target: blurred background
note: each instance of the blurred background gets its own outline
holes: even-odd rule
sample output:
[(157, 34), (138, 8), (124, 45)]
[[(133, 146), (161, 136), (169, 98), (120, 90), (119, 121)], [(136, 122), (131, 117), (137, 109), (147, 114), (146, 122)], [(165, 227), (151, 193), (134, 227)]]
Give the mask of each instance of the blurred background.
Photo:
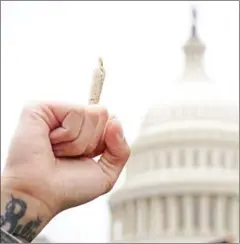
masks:
[(112, 113), (117, 114), (124, 127), (127, 140), (132, 145), (133, 153), (113, 192), (85, 205), (61, 213), (43, 230), (39, 237), (48, 242), (105, 242), (109, 241), (124, 242), (169, 242), (176, 243), (205, 242), (229, 234), (234, 236), (236, 243), (239, 238), (239, 146), (239, 1), (233, 1), (147, 1), (137, 2), (51, 1), (40, 2), (10, 1), (1, 1), (1, 167), (1, 172), (4, 166), (9, 144), (18, 120), (19, 113), (26, 102), (33, 100), (49, 100), (83, 104), (87, 103), (93, 69), (97, 66), (97, 60), (99, 56), (103, 57), (106, 75), (101, 104), (106, 105)]

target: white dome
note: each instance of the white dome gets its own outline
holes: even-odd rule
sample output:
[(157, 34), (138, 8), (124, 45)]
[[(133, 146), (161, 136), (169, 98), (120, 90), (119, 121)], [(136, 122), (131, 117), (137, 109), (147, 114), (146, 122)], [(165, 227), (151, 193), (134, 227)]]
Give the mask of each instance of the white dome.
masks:
[(182, 78), (167, 91), (165, 93), (165, 97), (161, 97), (161, 103), (152, 106), (149, 110), (147, 114), (140, 130), (140, 137), (144, 134), (148, 134), (149, 130), (156, 132), (156, 127), (161, 128), (162, 124), (169, 123), (191, 122), (191, 124), (201, 121), (205, 122), (235, 124), (237, 127), (239, 123), (239, 107), (236, 102), (227, 99), (225, 92), (217, 83), (213, 81), (206, 75), (203, 64), (203, 59), (205, 47), (201, 41), (196, 37), (191, 37), (184, 47), (186, 62), (185, 69)]

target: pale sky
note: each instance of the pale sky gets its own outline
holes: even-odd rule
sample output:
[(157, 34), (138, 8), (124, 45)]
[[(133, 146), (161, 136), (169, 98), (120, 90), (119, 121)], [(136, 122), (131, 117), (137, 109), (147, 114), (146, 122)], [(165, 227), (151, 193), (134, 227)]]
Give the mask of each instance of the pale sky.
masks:
[[(111, 112), (117, 114), (123, 124), (127, 139), (131, 143), (137, 135), (139, 125), (151, 102), (159, 100), (166, 93), (170, 94), (170, 87), (181, 74), (183, 66), (183, 54), (181, 48), (188, 37), (190, 30), (190, 7), (194, 2), (184, 1), (177, 2), (169, 1), (140, 2), (118, 1), (101, 2), (88, 1), (59, 2), (39, 1), (25, 2), (1, 1), (1, 123), (2, 127), (1, 140), (1, 166), (4, 165), (8, 146), (19, 116), (22, 107), (28, 100), (52, 100), (63, 101), (81, 104), (86, 104), (93, 69), (97, 66), (97, 59), (99, 55), (103, 57), (107, 75), (101, 103), (107, 106)], [(215, 80), (218, 88), (227, 93), (223, 99), (239, 98), (239, 2), (227, 1), (201, 2), (197, 1), (199, 34), (207, 47), (205, 58), (206, 71), (211, 78)], [(56, 217), (42, 232), (48, 236), (52, 242), (104, 242), (108, 240), (109, 220), (107, 197), (104, 196), (88, 204), (65, 212)]]

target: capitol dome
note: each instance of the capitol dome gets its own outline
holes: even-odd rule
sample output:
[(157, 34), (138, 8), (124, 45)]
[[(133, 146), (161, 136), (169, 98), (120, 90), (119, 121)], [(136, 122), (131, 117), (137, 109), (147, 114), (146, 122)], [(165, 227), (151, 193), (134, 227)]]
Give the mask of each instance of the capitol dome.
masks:
[(161, 105), (158, 104), (151, 107), (148, 112), (141, 128), (140, 135), (151, 133), (151, 131), (161, 127), (164, 124), (175, 123), (178, 127), (180, 122), (183, 122), (185, 126), (187, 122), (192, 124), (195, 123), (212, 123), (215, 128), (216, 123), (229, 123), (232, 125), (238, 126), (239, 122), (239, 106), (236, 106), (237, 102), (226, 98), (226, 91), (219, 88), (215, 81), (211, 80), (206, 74), (204, 68), (203, 61), (205, 49), (205, 45), (201, 41), (197, 35), (195, 23), (193, 23), (191, 35), (184, 47), (185, 59), (185, 67), (183, 75), (164, 97), (161, 98)]
[(165, 97), (161, 103), (150, 108), (140, 129), (139, 135), (132, 146), (132, 153), (127, 166), (127, 175), (125, 184), (110, 196), (110, 205), (112, 218), (111, 227), (111, 242), (144, 242), (167, 243), (206, 243), (230, 234), (234, 236), (235, 240), (239, 240), (239, 107), (233, 102), (227, 102), (219, 91), (216, 83), (207, 77), (203, 67), (203, 60), (205, 47), (198, 37), (196, 27), (196, 12), (193, 10), (193, 20), (190, 39), (184, 45), (185, 59), (185, 69), (182, 77), (171, 91), (170, 97)]

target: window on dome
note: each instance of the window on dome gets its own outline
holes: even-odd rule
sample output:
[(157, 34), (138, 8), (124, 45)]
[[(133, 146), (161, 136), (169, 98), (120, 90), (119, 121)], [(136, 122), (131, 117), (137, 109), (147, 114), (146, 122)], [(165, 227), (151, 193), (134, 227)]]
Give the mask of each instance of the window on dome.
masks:
[(212, 158), (212, 151), (207, 151), (206, 160), (207, 158), (207, 166), (211, 166), (210, 167), (213, 165)]
[(194, 150), (193, 153), (193, 166), (198, 167), (199, 165), (199, 151), (198, 150)]
[[(129, 165), (132, 164), (131, 168), (132, 166), (132, 168), (130, 172), (132, 172), (132, 174), (136, 174), (141, 173), (142, 162), (141, 159), (141, 155), (137, 155), (133, 156), (130, 160), (131, 160), (129, 164)], [(128, 168), (128, 165), (127, 166)]]
[(237, 167), (235, 168), (239, 169), (239, 149), (237, 149), (236, 154), (236, 165)]
[(220, 167), (221, 167), (225, 168), (226, 166), (226, 155), (224, 151), (221, 151), (220, 156), (220, 160), (219, 164), (220, 162)]
[(158, 150), (160, 151), (157, 151), (155, 158), (156, 161), (157, 159), (156, 166), (157, 164), (157, 168), (164, 168), (164, 152), (162, 150)]
[(166, 168), (170, 168), (172, 165), (172, 161), (171, 152), (170, 151), (166, 151), (165, 156), (167, 157), (165, 158), (166, 164)]
[(232, 157), (232, 161), (231, 165), (232, 167), (230, 168), (237, 169), (239, 164), (239, 159), (237, 155), (237, 151), (234, 151)]
[(184, 150), (180, 150), (179, 153), (179, 165), (180, 167), (184, 167), (185, 165), (185, 159), (186, 161), (185, 156)]
[(141, 174), (147, 172), (145, 171), (149, 169), (149, 161), (145, 160), (146, 155), (143, 153), (141, 154), (137, 154), (139, 155), (134, 156), (133, 161), (134, 161), (134, 165), (133, 174)]
[(155, 150), (152, 155), (153, 155), (152, 158), (153, 162), (152, 160), (152, 167), (153, 171), (155, 169), (161, 168), (161, 162), (159, 160), (159, 151)]

